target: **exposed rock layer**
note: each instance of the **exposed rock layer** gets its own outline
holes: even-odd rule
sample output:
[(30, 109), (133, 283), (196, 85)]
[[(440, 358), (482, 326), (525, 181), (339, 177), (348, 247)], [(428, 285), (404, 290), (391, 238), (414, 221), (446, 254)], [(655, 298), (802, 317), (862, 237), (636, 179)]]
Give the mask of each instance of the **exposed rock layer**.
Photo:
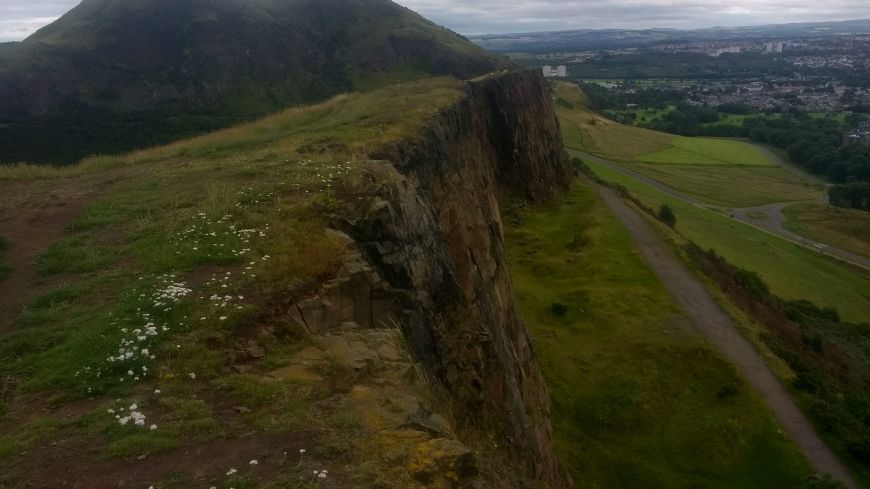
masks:
[(499, 200), (505, 196), (541, 200), (570, 185), (571, 173), (546, 84), (538, 72), (511, 72), (466, 83), (463, 99), (435, 117), (421, 136), (379, 150), (369, 170), (371, 178), (347, 182), (342, 190), (346, 195), (370, 194), (374, 186), (379, 197), (353, 212), (348, 229), (390, 287), (397, 318), (415, 358), (426, 368), (433, 388), (450, 401), (446, 407), (465, 440), (497, 434), (499, 444), (525, 473), (526, 482), (535, 487), (562, 488), (572, 485), (554, 451), (549, 420), (549, 399), (531, 340), (517, 308), (504, 249)]

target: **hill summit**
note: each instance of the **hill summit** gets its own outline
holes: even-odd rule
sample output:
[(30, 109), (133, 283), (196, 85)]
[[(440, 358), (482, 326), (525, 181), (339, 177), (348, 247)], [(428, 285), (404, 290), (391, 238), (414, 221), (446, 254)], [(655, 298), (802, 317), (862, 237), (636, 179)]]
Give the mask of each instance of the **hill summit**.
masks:
[(484, 52), (459, 35), (433, 24), (408, 9), (386, 0), (85, 0), (79, 5), (23, 42), (0, 44), (0, 162), (19, 161), (69, 163), (89, 154), (118, 152), (159, 143), (253, 119), (289, 106), (322, 100), (341, 92), (365, 89), (433, 75), (469, 78), (504, 67), (507, 62)]

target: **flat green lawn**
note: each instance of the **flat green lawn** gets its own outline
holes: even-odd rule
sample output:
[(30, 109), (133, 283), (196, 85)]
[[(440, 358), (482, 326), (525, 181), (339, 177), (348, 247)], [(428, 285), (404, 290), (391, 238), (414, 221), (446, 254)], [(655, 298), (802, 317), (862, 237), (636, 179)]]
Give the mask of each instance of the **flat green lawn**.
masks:
[(865, 256), (870, 256), (870, 212), (850, 209), (831, 207), (825, 204), (805, 203), (786, 207), (783, 211), (786, 218), (785, 227), (794, 232), (812, 237), (818, 241), (825, 243)]
[(666, 203), (674, 209), (677, 217), (677, 231), (704, 248), (712, 248), (735, 265), (759, 273), (777, 295), (787, 299), (808, 299), (821, 306), (836, 307), (844, 319), (851, 322), (867, 322), (870, 318), (870, 282), (866, 273), (856, 268), (846, 265), (716, 212), (691, 205), (670, 197), (623, 174), (592, 162), (586, 163), (594, 172), (606, 180), (624, 185), (649, 206), (655, 208)]
[(818, 200), (822, 198), (823, 192), (820, 187), (791, 172), (779, 167), (768, 166), (762, 167), (683, 166), (648, 164), (633, 164), (625, 166), (661, 182), (683, 193), (717, 206), (730, 207), (751, 207), (773, 203)]
[(726, 139), (704, 138), (692, 138), (679, 136), (673, 139), (670, 143), (671, 147), (658, 152), (637, 156), (637, 160), (648, 163), (687, 165), (715, 165), (738, 166), (775, 166), (775, 164), (756, 148), (744, 142)]
[[(744, 383), (731, 365), (710, 348), (699, 334), (690, 330), (671, 297), (631, 243), (630, 236), (588, 186), (576, 184), (570, 194), (550, 204), (518, 211), (522, 224), (506, 228), (506, 239), (514, 283), (521, 310), (534, 336), (538, 354), (553, 402), (553, 422), (557, 445), (579, 488), (799, 488), (810, 471), (801, 454), (779, 430), (772, 416), (754, 391)], [(565, 307), (563, 316), (554, 312), (555, 302)], [(737, 385), (733, 395), (728, 388)]]

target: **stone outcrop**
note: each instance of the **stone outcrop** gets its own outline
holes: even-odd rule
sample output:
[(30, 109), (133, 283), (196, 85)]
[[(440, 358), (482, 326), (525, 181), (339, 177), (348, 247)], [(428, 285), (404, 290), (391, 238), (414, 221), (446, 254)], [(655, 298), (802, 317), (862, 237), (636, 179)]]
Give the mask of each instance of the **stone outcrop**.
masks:
[[(412, 360), (418, 365), (412, 373), (442, 402), (426, 408), (446, 415), (448, 423), (417, 414), (369, 423), (379, 428), (375, 452), (388, 454), (396, 447), (395, 463), (421, 485), (490, 479), (489, 487), (535, 487), (561, 489), (572, 485), (555, 452), (549, 419), (549, 398), (530, 337), (515, 302), (504, 246), (499, 203), (504, 197), (539, 201), (567, 188), (572, 177), (546, 82), (538, 72), (506, 72), (466, 83), (463, 98), (434, 117), (420, 135), (377, 150), (362, 170), (345, 179), (336, 191), (345, 208), (335, 223), (344, 232), (332, 231), (352, 251), (335, 279), (325, 283), (314, 294), (291, 305), (288, 312), (299, 329), (318, 338), (321, 352), (352, 371), (377, 373), (387, 366)], [(473, 450), (488, 450), (487, 456), (504, 457), (511, 474), (478, 474)], [(357, 387), (352, 401), (363, 414), (375, 411), (377, 393), (369, 386)], [(274, 375), (303, 377), (313, 375), (303, 361), (278, 371)], [(401, 331), (403, 344), (379, 340), (382, 331)], [(320, 357), (304, 350), (302, 354), (320, 361)]]
[(549, 398), (531, 341), (515, 302), (504, 247), (499, 202), (503, 198), (543, 199), (568, 186), (572, 176), (546, 82), (537, 72), (510, 72), (468, 82), (462, 99), (436, 116), (421, 135), (375, 152), (368, 181), (348, 181), (343, 190), (349, 197), (367, 191), (366, 186), (378, 181), (377, 197), (366, 201), (367, 208), (353, 208), (347, 231), (361, 244), (367, 259), (391, 288), (398, 322), (417, 361), (421, 362), (448, 403), (454, 425), (468, 438), (498, 435), (499, 444), (525, 472), (530, 486), (560, 488), (572, 485), (554, 451), (549, 420)]

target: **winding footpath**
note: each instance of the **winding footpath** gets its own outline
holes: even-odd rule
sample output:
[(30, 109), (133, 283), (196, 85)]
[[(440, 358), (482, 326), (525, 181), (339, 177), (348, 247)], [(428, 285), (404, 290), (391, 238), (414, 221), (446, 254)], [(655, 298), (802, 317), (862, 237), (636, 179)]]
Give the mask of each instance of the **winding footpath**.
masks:
[(669, 291), (688, 315), (697, 328), (708, 338), (710, 342), (728, 358), (760, 393), (771, 408), (783, 429), (795, 442), (818, 472), (830, 474), (851, 488), (855, 489), (859, 487), (847, 469), (817, 434), (810, 423), (803, 415), (784, 386), (773, 373), (759, 354), (741, 334), (730, 316), (709, 293), (700, 279), (690, 271), (670, 246), (639, 213), (625, 203), (613, 189), (598, 185), (598, 192), (605, 203), (629, 231), (636, 246)]
[[(790, 231), (783, 226), (785, 220), (783, 209), (795, 202), (785, 202), (745, 208), (735, 208), (731, 210), (731, 217), (739, 221), (752, 226), (758, 229), (804, 247), (812, 251), (817, 252), (862, 268), (870, 270), (870, 258), (822, 243)], [(655, 179), (651, 178), (612, 162), (578, 150), (568, 149), (570, 154), (589, 160), (623, 174), (654, 188), (672, 197), (693, 205), (713, 210), (715, 207), (696, 198), (682, 193)], [(762, 146), (756, 146), (770, 158), (784, 168), (790, 171), (796, 171), (768, 149)]]

